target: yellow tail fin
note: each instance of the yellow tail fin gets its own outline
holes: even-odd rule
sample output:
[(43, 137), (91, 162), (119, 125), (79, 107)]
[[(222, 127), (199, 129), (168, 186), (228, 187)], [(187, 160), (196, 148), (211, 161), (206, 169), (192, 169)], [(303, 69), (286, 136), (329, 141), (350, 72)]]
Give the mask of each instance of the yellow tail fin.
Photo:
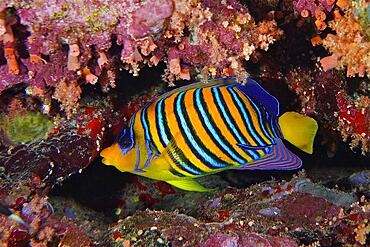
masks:
[(300, 114), (295, 112), (287, 112), (280, 116), (278, 121), (283, 135), (285, 139), (303, 151), (312, 155), (313, 151), (313, 144), (314, 140), (318, 127), (317, 122), (312, 118)]

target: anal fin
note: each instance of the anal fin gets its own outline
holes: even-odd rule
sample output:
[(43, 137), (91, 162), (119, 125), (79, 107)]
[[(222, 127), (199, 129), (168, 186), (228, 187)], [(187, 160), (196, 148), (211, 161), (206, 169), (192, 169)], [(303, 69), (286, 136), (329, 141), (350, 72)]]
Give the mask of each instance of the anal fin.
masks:
[(168, 183), (174, 186), (183, 190), (201, 192), (209, 192), (212, 190), (207, 188), (206, 188), (193, 179), (179, 179), (181, 180), (177, 180), (165, 181)]
[(301, 168), (302, 162), (299, 157), (286, 148), (282, 141), (279, 139), (277, 139), (277, 144), (272, 146), (272, 151), (261, 159), (240, 167), (239, 166), (238, 170), (291, 170)]

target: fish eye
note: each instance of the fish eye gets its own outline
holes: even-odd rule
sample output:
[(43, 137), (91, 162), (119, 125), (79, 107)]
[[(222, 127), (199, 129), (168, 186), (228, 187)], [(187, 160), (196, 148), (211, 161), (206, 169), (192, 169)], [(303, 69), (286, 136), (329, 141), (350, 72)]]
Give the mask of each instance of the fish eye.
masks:
[(124, 129), (118, 139), (118, 144), (119, 144), (121, 148), (126, 148), (132, 145), (132, 139), (128, 132)]

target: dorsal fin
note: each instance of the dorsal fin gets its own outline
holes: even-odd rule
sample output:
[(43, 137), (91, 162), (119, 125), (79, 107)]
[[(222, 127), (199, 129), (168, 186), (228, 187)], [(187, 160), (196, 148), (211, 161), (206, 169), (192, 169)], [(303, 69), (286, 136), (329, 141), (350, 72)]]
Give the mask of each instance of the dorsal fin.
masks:
[(247, 82), (243, 85), (237, 85), (238, 89), (253, 100), (258, 102), (268, 111), (271, 116), (278, 116), (279, 114), (279, 103), (277, 99), (260, 86), (257, 82), (250, 78), (247, 78)]

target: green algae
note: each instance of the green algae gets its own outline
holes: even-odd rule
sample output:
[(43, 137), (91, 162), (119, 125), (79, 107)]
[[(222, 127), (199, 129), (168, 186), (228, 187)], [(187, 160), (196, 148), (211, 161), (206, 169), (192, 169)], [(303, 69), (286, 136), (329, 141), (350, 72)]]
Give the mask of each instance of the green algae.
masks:
[(13, 142), (17, 144), (21, 144), (30, 143), (45, 138), (49, 132), (53, 125), (48, 116), (44, 115), (39, 112), (29, 111), (23, 114), (17, 114), (11, 118), (6, 115), (1, 122), (1, 126), (5, 131), (9, 139)]
[(357, 9), (356, 8), (354, 13), (357, 18), (362, 29), (368, 40), (370, 40), (370, 2), (368, 3), (367, 3), (364, 1), (360, 3)]

